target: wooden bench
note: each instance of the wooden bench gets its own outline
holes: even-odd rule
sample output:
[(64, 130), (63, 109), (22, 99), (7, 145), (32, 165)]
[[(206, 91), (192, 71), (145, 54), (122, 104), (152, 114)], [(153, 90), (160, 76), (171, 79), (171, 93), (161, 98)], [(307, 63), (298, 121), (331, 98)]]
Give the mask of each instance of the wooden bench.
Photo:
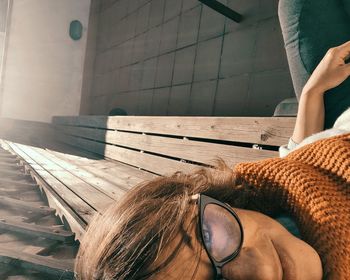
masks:
[[(219, 157), (223, 159), (231, 166), (243, 161), (252, 161), (278, 156), (278, 146), (287, 143), (294, 127), (295, 118), (274, 118), (202, 117), (147, 117), (125, 116), (116, 117), (94, 116), (81, 116), (79, 117), (55, 117), (49, 128), (48, 138), (50, 143), (49, 148), (42, 144), (34, 146), (16, 143), (9, 137), (0, 134), (0, 138), (7, 139), (2, 141), (2, 146), (21, 158), (28, 172), (35, 178), (48, 197), (49, 205), (57, 210), (57, 214), (68, 222), (77, 239), (81, 238), (92, 216), (97, 212), (103, 212), (107, 206), (117, 200), (134, 185), (159, 176), (168, 175), (176, 171), (190, 172), (201, 165), (210, 169), (215, 163), (215, 159)], [(8, 130), (6, 134), (18, 137), (21, 133), (13, 133)], [(11, 127), (20, 130), (21, 124), (13, 125)], [(41, 138), (36, 135), (36, 141), (43, 142)], [(32, 138), (25, 136), (26, 141)], [(26, 123), (27, 130), (31, 131)], [(19, 138), (15, 142), (21, 142)]]

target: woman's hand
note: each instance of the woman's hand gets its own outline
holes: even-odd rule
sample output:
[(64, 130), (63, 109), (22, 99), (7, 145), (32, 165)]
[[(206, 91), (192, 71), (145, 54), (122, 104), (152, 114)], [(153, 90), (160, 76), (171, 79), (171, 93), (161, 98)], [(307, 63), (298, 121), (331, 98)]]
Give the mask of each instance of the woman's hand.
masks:
[(310, 78), (306, 84), (303, 90), (305, 92), (311, 91), (316, 92), (323, 93), (339, 85), (347, 79), (350, 75), (350, 64), (346, 64), (345, 62), (350, 56), (350, 41), (349, 41), (337, 47), (331, 48), (326, 54), (312, 74)]
[(349, 77), (350, 73), (350, 65), (345, 62), (350, 56), (350, 40), (342, 45), (329, 50), (316, 68), (304, 87), (300, 98), (297, 118), (292, 138), (294, 142), (299, 143), (307, 137), (323, 130), (324, 128), (324, 103), (323, 96), (325, 92), (339, 85)]

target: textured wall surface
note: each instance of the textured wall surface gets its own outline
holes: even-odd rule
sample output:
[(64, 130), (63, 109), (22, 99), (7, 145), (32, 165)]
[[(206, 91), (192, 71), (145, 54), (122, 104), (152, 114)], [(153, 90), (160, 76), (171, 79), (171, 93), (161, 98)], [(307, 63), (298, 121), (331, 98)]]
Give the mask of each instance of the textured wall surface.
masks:
[(280, 101), (294, 95), (277, 14), (278, 0), (226, 0), (220, 1), (241, 13), (246, 18), (238, 24), (228, 19), (195, 0), (102, 0), (99, 13), (96, 57), (94, 67), (94, 77), (90, 97), (90, 114), (107, 114), (114, 107), (124, 108), (129, 114), (142, 115), (180, 115), (267, 116), (272, 115), (275, 107)]
[(96, 54), (96, 49), (97, 43), (96, 41), (98, 28), (98, 24), (100, 5), (100, 0), (91, 0), (90, 9), (90, 13), (88, 21), (88, 27), (86, 31), (86, 38), (87, 36), (86, 45), (86, 52), (84, 62), (83, 78), (82, 85), (81, 98), (80, 111), (79, 115), (87, 115), (90, 113), (92, 104), (91, 103), (90, 97), (94, 80), (94, 65)]
[[(57, 0), (14, 0), (12, 7), (7, 34), (8, 42), (5, 57), (5, 65), (3, 75), (3, 92), (1, 108), (1, 116), (18, 119), (50, 122), (53, 115), (79, 115), (81, 100), (82, 83), (85, 53), (87, 40), (86, 31), (89, 18), (90, 0)], [(79, 41), (73, 41), (69, 36), (69, 25), (72, 20), (80, 20), (83, 26), (83, 36)]]
[(5, 40), (6, 28), (6, 24), (8, 9), (8, 0), (0, 0), (0, 105), (1, 107), (2, 99), (2, 82), (1, 84), (2, 79), (3, 59), (5, 47)]

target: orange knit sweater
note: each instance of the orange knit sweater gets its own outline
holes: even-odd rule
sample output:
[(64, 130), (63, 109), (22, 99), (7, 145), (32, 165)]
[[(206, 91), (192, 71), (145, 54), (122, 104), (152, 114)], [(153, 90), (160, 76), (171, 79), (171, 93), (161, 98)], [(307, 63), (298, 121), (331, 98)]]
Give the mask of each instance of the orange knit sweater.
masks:
[(254, 189), (259, 199), (261, 208), (272, 208), (277, 207), (290, 213), (298, 223), (303, 239), (316, 249), (322, 260), (325, 279), (350, 279), (350, 143), (350, 133), (318, 141), (301, 148), (291, 153), (286, 158), (274, 158), (251, 163), (243, 163), (236, 166), (235, 170), (239, 182)]

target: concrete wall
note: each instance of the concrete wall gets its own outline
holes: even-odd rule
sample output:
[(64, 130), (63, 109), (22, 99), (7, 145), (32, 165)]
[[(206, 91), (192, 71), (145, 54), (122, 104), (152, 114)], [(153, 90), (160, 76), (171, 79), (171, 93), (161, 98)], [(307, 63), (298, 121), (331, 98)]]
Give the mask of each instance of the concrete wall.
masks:
[(277, 14), (278, 0), (226, 0), (220, 1), (246, 16), (245, 20), (238, 24), (213, 11), (196, 0), (103, 0), (99, 16), (97, 50), (94, 81), (90, 101), (92, 114), (107, 114), (114, 106), (126, 109), (129, 114), (146, 115), (218, 115), (233, 116), (238, 115), (265, 116), (272, 115), (277, 102), (294, 95)]
[(86, 52), (84, 64), (83, 77), (82, 92), (80, 110), (80, 115), (85, 115), (89, 114), (91, 110), (91, 106), (90, 99), (92, 87), (94, 80), (94, 66), (96, 55), (97, 38), (99, 14), (101, 1), (99, 0), (91, 0), (90, 13), (87, 33), (86, 34), (87, 38), (86, 47)]
[[(82, 79), (87, 37), (86, 32), (89, 18), (90, 0), (13, 0), (10, 24), (8, 35), (8, 45), (6, 55), (6, 65), (4, 70), (3, 91), (3, 100), (1, 108), (2, 117), (49, 122), (54, 115), (78, 115), (80, 107), (82, 86)], [(80, 20), (83, 26), (83, 37), (78, 41), (73, 41), (69, 36), (69, 25), (72, 20)]]
[(1, 84), (2, 78), (2, 73), (4, 56), (5, 44), (6, 24), (9, 4), (9, 0), (0, 0), (0, 105), (1, 107), (2, 95), (1, 97), (2, 87), (2, 82)]
[(1, 70), (3, 52), (4, 46), (5, 32), (6, 26), (6, 22), (8, 6), (8, 0), (0, 0), (0, 68)]

